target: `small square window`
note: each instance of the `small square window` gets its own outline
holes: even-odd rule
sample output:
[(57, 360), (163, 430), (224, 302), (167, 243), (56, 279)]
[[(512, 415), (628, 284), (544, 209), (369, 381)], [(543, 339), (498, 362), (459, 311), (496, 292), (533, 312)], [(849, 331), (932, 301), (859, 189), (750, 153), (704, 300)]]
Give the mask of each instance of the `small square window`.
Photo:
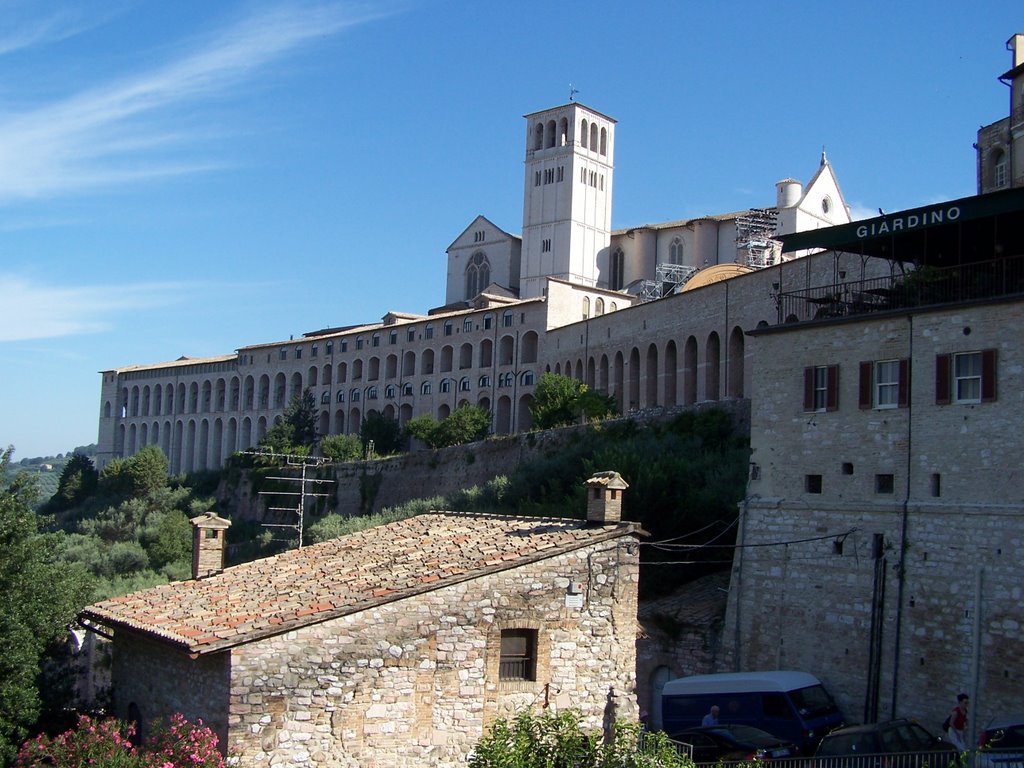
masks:
[(812, 494), (822, 494), (822, 475), (818, 474), (809, 474), (805, 476), (805, 492)]
[(842, 462), (842, 475), (854, 475), (854, 465), (850, 462)]
[(509, 629), (501, 631), (501, 643), (499, 673), (499, 680), (516, 681), (536, 681), (537, 639), (537, 631), (529, 629)]
[(880, 494), (894, 494), (894, 474), (875, 474), (875, 493)]
[(931, 476), (931, 496), (936, 497), (941, 497), (941, 474), (937, 473), (933, 473)]

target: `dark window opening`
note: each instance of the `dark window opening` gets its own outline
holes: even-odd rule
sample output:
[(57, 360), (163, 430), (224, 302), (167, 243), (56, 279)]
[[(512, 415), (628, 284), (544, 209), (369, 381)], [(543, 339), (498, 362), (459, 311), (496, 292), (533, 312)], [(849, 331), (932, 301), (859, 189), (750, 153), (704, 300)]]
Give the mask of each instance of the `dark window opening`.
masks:
[(509, 680), (532, 681), (536, 679), (537, 631), (528, 629), (510, 629), (501, 631), (501, 648), (499, 672), (499, 680)]

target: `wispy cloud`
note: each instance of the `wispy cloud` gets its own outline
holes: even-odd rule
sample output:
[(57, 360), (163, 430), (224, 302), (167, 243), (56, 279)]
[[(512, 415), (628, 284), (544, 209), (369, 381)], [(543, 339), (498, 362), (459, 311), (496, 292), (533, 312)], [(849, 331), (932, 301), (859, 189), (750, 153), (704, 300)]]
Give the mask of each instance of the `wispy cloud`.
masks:
[(0, 275), (0, 296), (4, 296), (4, 311), (0, 327), (0, 343), (69, 336), (101, 332), (111, 328), (116, 316), (125, 312), (171, 305), (179, 302), (187, 287), (180, 283), (147, 283), (127, 285), (66, 287), (41, 284), (18, 276)]
[[(11, 3), (0, 6), (0, 11), (4, 16), (4, 23), (0, 33), (0, 56), (39, 46), (62, 41), (78, 34), (101, 23), (103, 16), (88, 16), (83, 12), (68, 8), (64, 8), (48, 13), (40, 14), (37, 2), (30, 3)], [(32, 16), (26, 19), (17, 18), (22, 14)]]
[[(211, 37), (180, 58), (147, 72), (103, 84), (50, 104), (0, 119), (0, 203), (21, 199), (47, 197), (81, 189), (203, 171), (214, 166), (208, 159), (191, 156), (188, 151), (201, 134), (186, 127), (181, 119), (172, 120), (174, 108), (216, 99), (280, 58), (308, 43), (373, 18), (362, 7), (347, 5), (290, 5), (260, 12)], [(42, 21), (34, 33), (29, 26), (8, 37), (7, 46), (26, 45), (47, 35)]]

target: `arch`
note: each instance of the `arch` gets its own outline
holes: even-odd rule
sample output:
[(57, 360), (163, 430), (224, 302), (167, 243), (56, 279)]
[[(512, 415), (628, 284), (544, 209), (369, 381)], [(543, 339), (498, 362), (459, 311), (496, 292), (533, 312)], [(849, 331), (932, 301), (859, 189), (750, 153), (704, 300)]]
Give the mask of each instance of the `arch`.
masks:
[(362, 380), (363, 376), (364, 361), (361, 359), (355, 359), (352, 364), (352, 376), (351, 374), (352, 381), (358, 381)]
[(584, 320), (589, 318), (590, 314), (590, 299), (588, 296), (584, 296), (582, 300), (582, 317)]
[(368, 368), (367, 381), (375, 381), (380, 379), (380, 359), (376, 356), (371, 356), (368, 362)]
[(199, 425), (199, 434), (196, 447), (197, 451), (194, 465), (194, 469), (201, 470), (209, 469), (209, 460), (210, 424), (208, 419), (203, 418)]
[(395, 405), (388, 403), (383, 410), (383, 417), (389, 421), (395, 421)]
[(568, 118), (563, 117), (559, 120), (557, 134), (557, 146), (566, 146), (568, 139)]
[(213, 387), (211, 381), (207, 380), (202, 383), (201, 404), (201, 409), (203, 413), (209, 413), (212, 409), (212, 397)]
[(187, 473), (192, 472), (194, 468), (195, 447), (197, 426), (194, 419), (190, 419), (187, 424), (185, 438), (185, 442), (182, 459), (182, 470)]
[(464, 273), (465, 289), (465, 300), (470, 300), (482, 293), (491, 282), (490, 277), (491, 269), (489, 261), (483, 251), (476, 251), (469, 259)]
[(581, 122), (580, 133), (580, 141), (581, 147), (585, 149), (588, 148), (589, 130), (589, 122), (584, 118)]
[(504, 335), (499, 341), (498, 360), (498, 364), (502, 366), (512, 365), (514, 361), (514, 338), (510, 335)]
[(319, 368), (315, 366), (310, 366), (307, 372), (307, 386), (312, 387), (318, 386)]
[(158, 421), (154, 421), (152, 425), (152, 430), (150, 434), (148, 439), (148, 443), (159, 446), (160, 436), (160, 425)]
[(213, 423), (209, 457), (210, 464), (210, 468), (219, 468), (222, 462), (222, 457), (224, 434), (222, 419), (216, 418)]
[(321, 378), (324, 386), (330, 386), (333, 382), (333, 367), (331, 363), (327, 363), (323, 366)]
[(745, 339), (742, 329), (738, 326), (734, 328), (730, 334), (728, 345), (727, 396), (733, 398), (742, 398), (744, 394), (744, 355)]
[(403, 353), (402, 371), (401, 373), (402, 377), (409, 377), (415, 375), (416, 352), (410, 350)]
[(530, 330), (523, 334), (520, 343), (520, 362), (524, 364), (536, 364), (538, 357), (539, 339), (537, 331)]
[(241, 379), (237, 376), (233, 376), (230, 385), (230, 410), (235, 411), (239, 410), (240, 404)]
[(361, 411), (359, 407), (354, 406), (349, 409), (348, 419), (349, 429), (352, 433), (358, 433), (362, 423)]
[(635, 347), (631, 350), (628, 365), (628, 400), (630, 412), (640, 407), (640, 354), (638, 348)]
[(339, 408), (335, 410), (333, 434), (345, 434), (345, 413), (343, 408)]
[(440, 421), (447, 419), (451, 413), (451, 407), (446, 403), (441, 403), (437, 409), (437, 414), (436, 418)]
[(470, 343), (464, 343), (460, 346), (459, 363), (459, 370), (472, 368), (473, 362), (473, 345)]
[(697, 402), (698, 345), (695, 336), (689, 336), (684, 346), (683, 361), (683, 405), (691, 405)]
[(495, 416), (495, 430), (496, 434), (509, 434), (511, 431), (511, 399), (508, 395), (503, 395), (498, 398)]
[(398, 373), (398, 356), (395, 354), (389, 354), (385, 360), (385, 379), (393, 379), (397, 377)]
[(544, 140), (545, 148), (554, 148), (556, 145), (556, 124), (554, 118), (547, 121), (544, 127)]
[(347, 381), (348, 366), (346, 362), (339, 362), (337, 366), (336, 375), (336, 383), (341, 384), (346, 383)]
[(239, 449), (238, 442), (238, 422), (234, 417), (228, 418), (227, 429), (225, 435), (224, 457), (229, 457)]
[(253, 446), (254, 444), (252, 440), (252, 418), (247, 416), (242, 419), (238, 446), (240, 450), (244, 450)]
[(605, 303), (603, 298), (598, 297), (595, 302), (594, 317), (602, 316), (605, 312)]
[(594, 357), (590, 356), (587, 361), (586, 380), (587, 387), (594, 390), (596, 381), (596, 365)]
[(153, 403), (154, 411), (153, 415), (157, 416), (162, 415), (163, 403), (163, 387), (161, 384), (157, 384), (154, 388), (153, 393)]
[(720, 356), (721, 348), (720, 339), (717, 332), (712, 331), (707, 338), (705, 358), (705, 387), (704, 400), (718, 400), (720, 396)]
[(150, 402), (151, 390), (149, 385), (145, 385), (142, 390), (141, 415), (144, 416), (150, 416)]
[(596, 123), (592, 122), (590, 126), (590, 150), (597, 152), (599, 149), (599, 129)]
[(435, 352), (431, 349), (425, 349), (421, 356), (420, 375), (432, 375), (434, 371), (434, 364)]
[(165, 413), (169, 415), (174, 414), (174, 389), (173, 385), (168, 384), (165, 389), (164, 395), (165, 399)]
[(534, 129), (534, 144), (533, 148), (535, 151), (543, 149), (544, 133), (544, 123), (538, 122)]
[(535, 385), (536, 377), (534, 371), (530, 370), (525, 370), (520, 375), (520, 384), (527, 387)]
[(302, 394), (303, 390), (303, 382), (301, 373), (297, 372), (293, 372), (291, 379), (289, 398), (288, 397), (289, 402)]
[(139, 386), (135, 385), (131, 391), (130, 410), (130, 414), (133, 418), (139, 416), (140, 394)]
[(484, 368), (490, 368), (493, 364), (493, 343), (491, 339), (485, 339), (481, 341), (479, 349), (479, 367)]
[(256, 428), (256, 437), (254, 442), (257, 444), (265, 437), (267, 430), (267, 417), (262, 415), (257, 419)]
[(273, 405), (274, 409), (281, 409), (285, 407), (286, 393), (286, 377), (283, 372), (279, 372), (275, 377), (274, 384), (274, 400)]
[(489, 412), (490, 410), (490, 399), (486, 395), (482, 395), (477, 402), (477, 406)]
[(138, 425), (133, 423), (129, 426), (128, 437), (127, 455), (134, 455), (138, 450)]
[(108, 399), (104, 404), (103, 409), (103, 414), (104, 418), (110, 418), (111, 414), (111, 403)]
[(601, 155), (607, 155), (607, 128), (602, 127), (600, 131), (600, 147), (599, 151)]
[(583, 363), (582, 359), (576, 359), (575, 365), (574, 378), (578, 381), (584, 381), (584, 376)]
[(268, 374), (264, 374), (260, 377), (259, 384), (259, 409), (267, 409), (269, 405), (270, 380)]
[(194, 414), (198, 412), (199, 408), (199, 383), (192, 381), (189, 387), (189, 395), (188, 412)]
[(670, 339), (666, 344), (663, 368), (663, 404), (667, 407), (674, 407), (677, 403), (677, 348), (674, 340)]
[(609, 390), (609, 360), (607, 354), (602, 354), (599, 363), (598, 368), (597, 387), (600, 392), (607, 393)]
[(330, 414), (328, 410), (321, 410), (318, 421), (318, 435), (323, 436), (330, 434)]
[(168, 420), (164, 422), (161, 432), (161, 441), (160, 446), (163, 452), (168, 457), (169, 465), (172, 455), (172, 447), (171, 438), (172, 426), (171, 422)]
[(530, 407), (533, 399), (532, 395), (527, 393), (522, 395), (519, 399), (517, 410), (516, 423), (516, 430), (521, 432), (529, 430), (532, 426), (532, 415), (530, 411)]
[(226, 410), (227, 400), (227, 385), (226, 380), (222, 378), (218, 378), (215, 385), (214, 392), (214, 396), (213, 411), (222, 412)]
[(644, 407), (652, 407), (658, 405), (658, 374), (659, 370), (658, 361), (658, 348), (653, 342), (648, 347), (646, 355), (645, 382)]
[(444, 345), (441, 350), (441, 354), (439, 371), (443, 373), (452, 371), (453, 362), (453, 349), (451, 345)]
[(556, 361), (554, 371), (555, 375), (561, 375), (561, 363)]
[(401, 404), (399, 411), (399, 423), (405, 425), (413, 416), (413, 410), (412, 405), (408, 403)]
[(183, 458), (184, 428), (183, 422), (180, 419), (175, 422), (174, 431), (171, 467), (172, 471), (176, 474), (183, 471)]
[(432, 391), (432, 387), (431, 382), (428, 380), (422, 382), (420, 388), (420, 395), (429, 395)]

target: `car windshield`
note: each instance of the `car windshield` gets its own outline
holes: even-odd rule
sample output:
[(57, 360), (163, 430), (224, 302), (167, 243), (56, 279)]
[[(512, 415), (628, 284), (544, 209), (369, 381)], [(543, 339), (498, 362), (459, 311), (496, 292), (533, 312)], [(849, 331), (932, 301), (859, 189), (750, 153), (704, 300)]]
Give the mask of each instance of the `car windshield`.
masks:
[(732, 725), (727, 728), (715, 729), (716, 732), (721, 733), (727, 737), (731, 735), (731, 739), (739, 743), (758, 745), (773, 745), (779, 743), (780, 740), (774, 736), (762, 730), (750, 726), (738, 725)]
[(815, 685), (789, 692), (789, 695), (801, 716), (805, 718), (816, 718), (839, 713), (837, 707), (832, 698), (822, 685)]
[(825, 738), (821, 743), (816, 754), (824, 756), (833, 756), (857, 754), (869, 754), (878, 752), (878, 746), (873, 734), (866, 732), (857, 733), (839, 734)]

